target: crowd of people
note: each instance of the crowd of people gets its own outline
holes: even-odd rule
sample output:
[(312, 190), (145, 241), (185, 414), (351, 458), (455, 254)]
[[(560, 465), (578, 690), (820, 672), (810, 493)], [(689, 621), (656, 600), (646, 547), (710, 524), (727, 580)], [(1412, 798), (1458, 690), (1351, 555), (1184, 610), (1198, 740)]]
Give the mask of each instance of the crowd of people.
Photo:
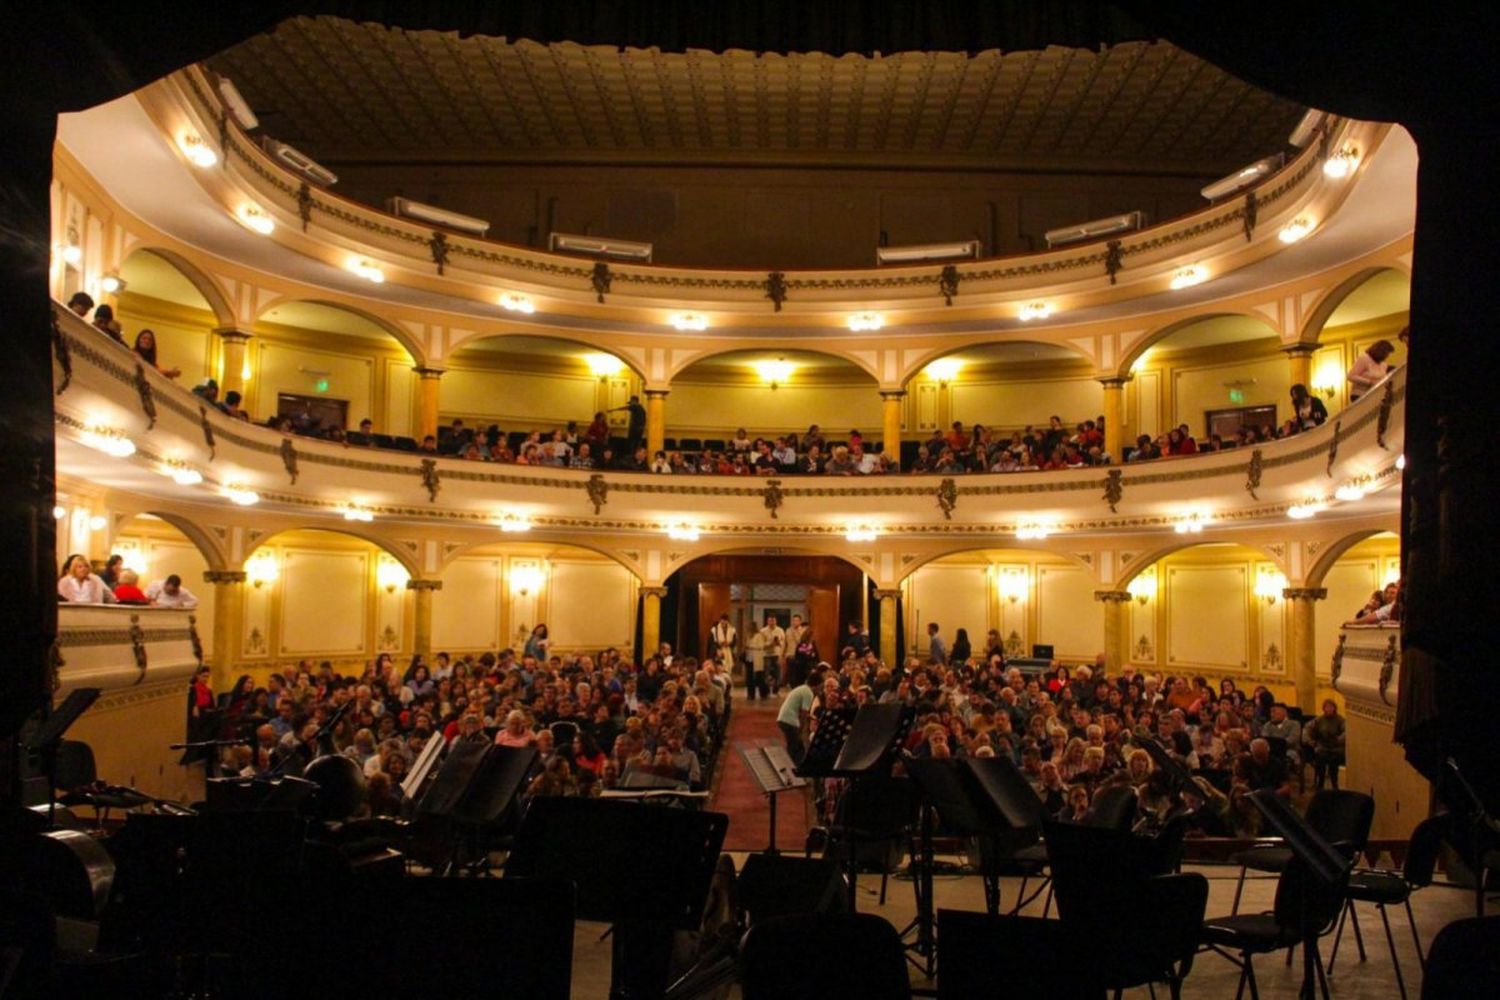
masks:
[[(985, 650), (970, 650), (961, 629), (953, 642), (965, 655), (952, 655), (933, 629), (930, 656), (887, 666), (871, 651), (845, 646), (836, 667), (821, 661), (784, 699), (778, 719), (793, 758), (800, 758), (825, 712), (847, 711), (865, 703), (902, 703), (914, 708), (917, 722), (904, 749), (918, 757), (1006, 757), (1020, 769), (1054, 817), (1081, 820), (1100, 789), (1126, 783), (1136, 790), (1142, 824), (1158, 825), (1171, 815), (1186, 815), (1198, 835), (1241, 836), (1258, 833), (1259, 816), (1245, 796), (1264, 788), (1289, 797), (1302, 783), (1302, 767), (1312, 765), (1315, 787), (1337, 786), (1344, 759), (1345, 723), (1332, 699), (1323, 703), (1319, 716), (1305, 720), (1261, 686), (1246, 695), (1228, 678), (1214, 688), (1202, 677), (1143, 675), (1127, 664), (1117, 677), (1106, 676), (1101, 655), (1094, 666), (1061, 666), (1031, 676), (1008, 664), (998, 633), (990, 632)], [(1194, 777), (1192, 787), (1181, 788), (1157, 767), (1140, 741), (1152, 739)]]
[(173, 573), (141, 589), (139, 574), (125, 565), (123, 556), (116, 554), (110, 556), (102, 569), (96, 573), (88, 558), (81, 554), (71, 554), (64, 560), (63, 569), (56, 586), (61, 602), (73, 603), (142, 605), (169, 608), (192, 609), (198, 606), (198, 598), (185, 588), (179, 575)]
[(411, 813), (402, 784), (417, 756), (436, 733), (448, 744), (475, 740), (507, 747), (534, 747), (538, 752), (526, 795), (596, 796), (607, 790), (632, 787), (637, 773), (691, 790), (706, 788), (718, 758), (729, 711), (729, 680), (713, 663), (673, 655), (668, 645), (638, 668), (612, 648), (593, 655), (548, 655), (544, 626), (538, 626), (524, 650), (451, 657), (446, 653), (412, 657), (404, 667), (384, 653), (358, 674), (341, 674), (329, 663), (304, 662), (271, 674), (263, 686), (245, 674), (224, 694), (211, 691), (207, 669), (196, 676), (189, 699), (190, 725), (198, 737), (236, 740), (218, 763), (225, 772), (245, 776), (298, 775), (314, 758), (337, 753), (354, 759), (366, 777), (371, 814), (401, 816)]
[[(1245, 447), (1288, 437), (1324, 424), (1328, 417), (1327, 406), (1301, 383), (1291, 386), (1289, 416), (1279, 423), (1244, 424), (1230, 436), (1214, 433), (1195, 438), (1186, 422), (1159, 435), (1141, 435), (1117, 457), (1105, 449), (1105, 416), (1070, 424), (1054, 414), (1046, 427), (1027, 426), (1010, 432), (955, 421), (947, 431), (938, 429), (904, 456), (852, 429), (841, 439), (829, 438), (816, 423), (803, 433), (751, 437), (742, 427), (729, 439), (671, 439), (667, 447), (651, 452), (645, 447), (647, 412), (636, 395), (614, 410), (597, 412), (585, 428), (575, 421), (551, 430), (503, 431), (496, 423), (472, 428), (461, 419), (422, 439), (383, 433), (366, 417), (353, 430), (328, 421), (307, 407), (267, 418), (264, 425), (279, 432), (360, 447), (372, 447), (495, 463), (677, 475), (874, 475), (900, 472), (946, 475), (1061, 470), (1139, 462)], [(1381, 339), (1361, 353), (1346, 377), (1352, 402), (1389, 374), (1394, 345)], [(227, 416), (250, 421), (239, 391), (222, 393), (215, 379), (205, 377), (191, 391)], [(78, 292), (68, 306), (82, 317), (94, 310), (93, 325), (120, 344), (127, 344), (111, 308)], [(132, 350), (146, 363), (174, 379), (181, 371), (159, 366), (154, 333), (149, 329), (138, 332)], [(611, 425), (611, 412), (625, 413), (624, 428)]]

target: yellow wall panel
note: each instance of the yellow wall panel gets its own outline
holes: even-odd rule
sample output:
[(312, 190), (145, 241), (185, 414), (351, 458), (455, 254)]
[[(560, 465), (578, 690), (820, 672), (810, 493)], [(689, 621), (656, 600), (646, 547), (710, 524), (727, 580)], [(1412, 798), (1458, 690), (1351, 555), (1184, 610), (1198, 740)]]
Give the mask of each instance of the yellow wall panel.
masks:
[(1035, 593), (1037, 606), (1037, 642), (1053, 645), (1057, 657), (1072, 660), (1090, 660), (1103, 649), (1103, 608), (1092, 596), (1097, 587), (1090, 572), (1080, 567), (1054, 567), (1042, 566), (1037, 568)]
[(909, 646), (923, 656), (927, 649), (927, 624), (934, 621), (939, 624), (940, 633), (950, 649), (957, 627), (967, 628), (970, 644), (982, 652), (984, 639), (989, 626), (989, 575), (984, 565), (950, 565), (932, 564), (918, 569), (912, 576), (912, 610), (907, 640)]
[[(1258, 361), (1246, 361), (1199, 367), (1177, 369), (1174, 373), (1173, 393), (1174, 399), (1172, 426), (1187, 423), (1195, 436), (1203, 436), (1206, 428), (1205, 415), (1206, 411), (1242, 406), (1276, 404), (1280, 420), (1286, 419), (1289, 406), (1289, 364), (1280, 356)], [(1230, 381), (1249, 383), (1252, 379), (1253, 383), (1236, 386), (1244, 395), (1242, 402), (1231, 402), (1228, 395), (1231, 390), (1223, 383)]]
[(1200, 667), (1246, 670), (1248, 662), (1248, 590), (1251, 585), (1248, 568), (1243, 562), (1223, 566), (1201, 565), (1168, 565), (1165, 570), (1168, 607), (1167, 649), (1167, 670), (1179, 670)]
[(1020, 428), (1029, 425), (1046, 426), (1052, 414), (1059, 415), (1069, 427), (1097, 417), (1102, 410), (1102, 390), (1099, 383), (1089, 378), (1020, 382), (976, 381), (962, 380), (950, 386), (952, 417), (968, 425), (975, 423), (1009, 429)]
[(624, 648), (632, 644), (634, 620), (635, 590), (631, 585), (633, 577), (624, 567), (611, 562), (555, 560), (551, 563), (549, 598), (549, 630), (559, 648), (593, 651), (611, 646)]
[(316, 384), (320, 378), (327, 378), (329, 387), (324, 397), (348, 401), (348, 425), (355, 428), (363, 418), (379, 416), (375, 412), (374, 382), (376, 361), (374, 357), (356, 357), (285, 345), (254, 338), (249, 348), (257, 354), (250, 385), (254, 419), (262, 420), (276, 412), (278, 394), (317, 395)]
[(443, 587), (433, 596), (433, 640), (435, 648), (450, 651), (494, 651), (506, 644), (501, 641), (502, 559), (498, 557), (461, 557), (450, 564), (442, 574)]
[(666, 404), (666, 424), (670, 436), (724, 436), (743, 426), (753, 434), (804, 432), (810, 424), (818, 423), (830, 440), (840, 440), (852, 429), (858, 429), (871, 444), (880, 438), (882, 415), (880, 397), (874, 385), (850, 386), (800, 386), (793, 382), (774, 390), (762, 385), (722, 385), (675, 383)]
[(366, 637), (371, 579), (369, 553), (287, 547), (281, 553), (281, 625), (278, 648), (281, 656), (354, 655), (368, 652)]
[(485, 417), (499, 423), (503, 430), (547, 430), (563, 426), (569, 421), (576, 421), (585, 428), (595, 412), (597, 380), (579, 376), (559, 376), (472, 369), (450, 369), (442, 377), (440, 392), (440, 413), (445, 414)]

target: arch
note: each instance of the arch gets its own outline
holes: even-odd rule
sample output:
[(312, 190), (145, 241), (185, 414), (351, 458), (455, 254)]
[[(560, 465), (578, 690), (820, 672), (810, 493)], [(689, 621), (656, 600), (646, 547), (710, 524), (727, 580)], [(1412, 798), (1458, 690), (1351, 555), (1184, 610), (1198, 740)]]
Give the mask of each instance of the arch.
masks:
[(1306, 575), (1305, 586), (1312, 588), (1321, 586), (1324, 578), (1338, 560), (1353, 547), (1366, 539), (1383, 534), (1396, 534), (1388, 529), (1372, 528), (1351, 532), (1329, 545), (1320, 555)]
[(992, 550), (1039, 554), (1061, 557), (1087, 571), (1091, 577), (1096, 577), (1096, 567), (1077, 553), (1047, 548), (1044, 541), (1032, 545), (1011, 539), (1004, 545), (977, 543), (961, 543), (955, 548), (940, 551), (920, 557), (902, 567), (900, 574), (891, 585), (896, 586), (908, 579), (919, 569), (947, 557), (971, 552)]
[(227, 568), (228, 560), (223, 548), (217, 543), (212, 534), (188, 518), (181, 515), (161, 510), (145, 510), (137, 513), (151, 514), (174, 528), (190, 541), (204, 558), (210, 570), (221, 570)]
[(426, 360), (426, 349), (411, 332), (402, 325), (357, 306), (329, 299), (288, 295), (280, 297), (266, 304), (256, 315), (255, 322), (261, 322), (268, 313), (280, 307), (297, 304), (306, 304), (345, 312), (377, 327), (398, 343), (408, 355), (414, 367), (424, 367)]
[(216, 325), (223, 327), (234, 327), (236, 318), (228, 295), (220, 285), (218, 280), (175, 251), (157, 246), (139, 245), (132, 248), (121, 263), (122, 270), (132, 257), (139, 253), (151, 255), (165, 262), (190, 283), (203, 299), (210, 311), (214, 314)]
[(1280, 340), (1280, 332), (1265, 316), (1254, 313), (1237, 311), (1216, 311), (1195, 315), (1174, 321), (1151, 332), (1133, 345), (1122, 357), (1115, 374), (1121, 378), (1129, 378), (1133, 367), (1149, 349), (1175, 334), (1200, 323), (1223, 318), (1233, 318), (1251, 320), (1265, 328), (1268, 336)]
[(805, 344), (794, 342), (764, 342), (753, 346), (727, 345), (721, 348), (708, 347), (699, 352), (679, 361), (675, 359), (668, 373), (668, 381), (675, 379), (691, 368), (717, 358), (723, 359), (731, 355), (745, 355), (747, 365), (752, 356), (759, 358), (773, 358), (779, 355), (795, 355), (831, 358), (857, 369), (867, 377), (872, 385), (879, 385), (879, 376), (873, 361), (834, 350), (809, 348)]
[(316, 531), (349, 536), (370, 543), (397, 561), (406, 571), (411, 579), (424, 578), (414, 552), (404, 550), (394, 542), (373, 531), (364, 530), (354, 524), (335, 526), (321, 524), (297, 524), (278, 528), (266, 536), (259, 538), (245, 551), (241, 566), (257, 551), (282, 535), (299, 531)]
[(617, 346), (613, 346), (572, 333), (537, 332), (529, 329), (508, 329), (479, 331), (449, 343), (444, 357), (451, 361), (455, 354), (466, 349), (473, 351), (482, 341), (531, 340), (573, 345), (591, 352), (606, 354), (619, 360), (623, 366), (644, 382), (646, 376), (639, 362), (631, 358)]
[[(1092, 364), (1093, 359), (1077, 347), (1041, 340), (1018, 338), (1014, 339), (987, 339), (959, 345), (931, 349), (919, 356), (915, 362), (906, 366), (900, 377), (900, 385), (904, 389), (929, 365), (940, 359), (963, 353), (989, 353), (996, 356), (1008, 347), (1023, 350), (1027, 348), (1043, 348), (1055, 356), (1036, 360), (1066, 363), (1074, 359)], [(1017, 363), (1027, 363), (1025, 359), (1016, 359)], [(997, 357), (993, 359), (1005, 363), (1003, 358)]]
[[(645, 578), (639, 565), (618, 552), (598, 543), (570, 535), (556, 538), (550, 537), (545, 531), (538, 533), (536, 528), (523, 540), (516, 540), (516, 544), (552, 544), (586, 550), (605, 557), (625, 569), (641, 583), (646, 583)], [(438, 571), (439, 575), (444, 572), (459, 558), (479, 549), (507, 544), (501, 539), (489, 538), (466, 543), (445, 553)]]
[(1405, 277), (1410, 287), (1410, 274), (1401, 268), (1391, 265), (1379, 265), (1361, 269), (1342, 281), (1326, 292), (1309, 313), (1302, 327), (1298, 332), (1297, 343), (1307, 345), (1315, 345), (1319, 342), (1325, 325), (1335, 312), (1349, 297), (1374, 278), (1389, 273)]
[(1268, 561), (1272, 562), (1284, 573), (1286, 569), (1285, 559), (1260, 544), (1228, 539), (1200, 539), (1176, 542), (1160, 546), (1143, 554), (1132, 561), (1130, 568), (1117, 578), (1114, 585), (1116, 589), (1124, 589), (1137, 577), (1148, 568), (1154, 566), (1167, 557), (1177, 552), (1192, 548), (1213, 545), (1231, 544), (1260, 553)]
[(853, 555), (831, 550), (824, 550), (804, 545), (776, 546), (774, 552), (768, 552), (765, 547), (741, 543), (730, 542), (720, 546), (710, 544), (700, 547), (669, 564), (662, 576), (663, 582), (698, 559), (719, 555), (790, 556), (817, 556), (835, 558), (866, 574), (871, 572), (872, 567), (860, 561)]

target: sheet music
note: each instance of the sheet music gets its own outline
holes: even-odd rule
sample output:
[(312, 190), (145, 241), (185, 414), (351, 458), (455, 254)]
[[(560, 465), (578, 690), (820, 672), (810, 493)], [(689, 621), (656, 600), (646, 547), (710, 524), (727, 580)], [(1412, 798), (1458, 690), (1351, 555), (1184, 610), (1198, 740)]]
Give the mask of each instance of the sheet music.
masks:
[(793, 773), (794, 764), (786, 750), (778, 745), (756, 746), (742, 744), (735, 747), (750, 769), (753, 777), (763, 794), (772, 794), (806, 785), (806, 780)]

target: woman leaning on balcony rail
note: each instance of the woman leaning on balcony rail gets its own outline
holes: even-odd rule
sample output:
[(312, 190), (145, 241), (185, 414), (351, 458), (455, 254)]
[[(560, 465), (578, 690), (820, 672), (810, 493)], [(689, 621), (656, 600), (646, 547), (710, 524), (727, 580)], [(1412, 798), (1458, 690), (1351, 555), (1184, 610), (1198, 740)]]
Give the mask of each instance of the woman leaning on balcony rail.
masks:
[(68, 603), (80, 603), (101, 604), (116, 603), (116, 598), (100, 577), (93, 572), (87, 558), (81, 554), (72, 554), (65, 560), (63, 573), (57, 584), (58, 593), (61, 600)]

